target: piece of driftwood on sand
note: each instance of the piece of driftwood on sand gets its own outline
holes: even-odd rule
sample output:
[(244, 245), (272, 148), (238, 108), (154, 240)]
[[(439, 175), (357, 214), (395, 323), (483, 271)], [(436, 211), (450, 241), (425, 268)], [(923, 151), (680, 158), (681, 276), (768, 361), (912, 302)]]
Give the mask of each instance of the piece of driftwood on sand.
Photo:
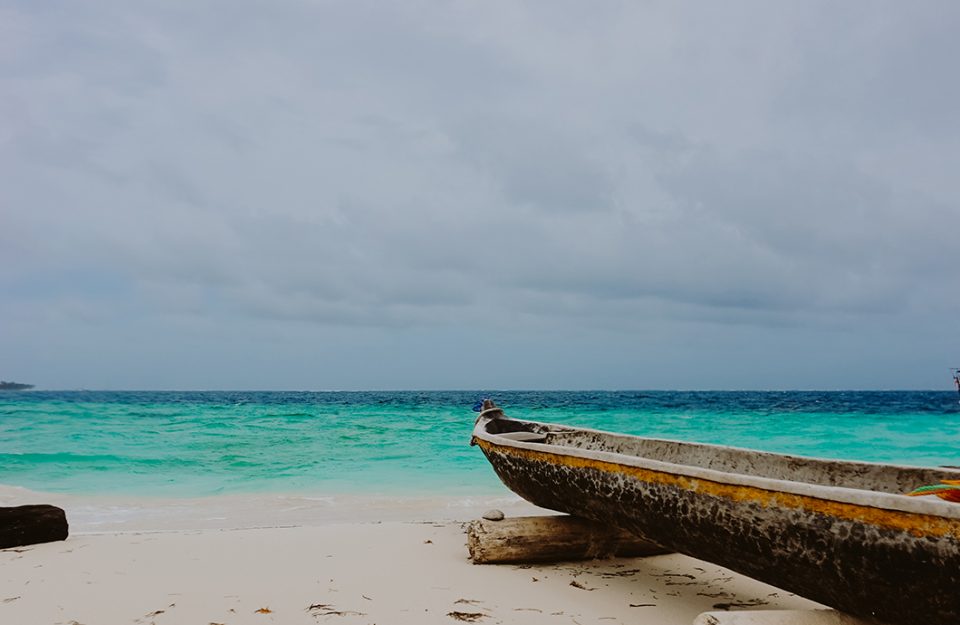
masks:
[(55, 506), (42, 504), (11, 507), (0, 507), (0, 549), (64, 540), (68, 537), (68, 525), (64, 510)]
[(634, 557), (664, 554), (670, 552), (658, 545), (618, 528), (577, 517), (556, 515), (552, 516), (517, 517), (494, 521), (483, 519), (472, 521), (467, 527), (468, 547), (470, 557), (475, 564), (496, 563), (552, 562), (616, 557)]

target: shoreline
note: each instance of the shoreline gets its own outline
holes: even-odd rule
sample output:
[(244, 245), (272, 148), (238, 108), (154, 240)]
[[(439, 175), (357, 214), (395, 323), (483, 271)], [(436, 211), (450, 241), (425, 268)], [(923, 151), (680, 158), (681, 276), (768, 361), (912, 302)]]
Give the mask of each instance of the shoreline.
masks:
[(461, 496), (369, 495), (278, 493), (228, 494), (187, 498), (117, 495), (84, 495), (42, 492), (0, 484), (0, 506), (16, 506), (30, 504), (50, 504), (65, 509), (71, 535), (111, 534), (121, 532), (228, 530), (260, 528), (311, 527), (338, 524), (400, 522), (461, 522), (477, 518), (491, 508), (499, 509), (509, 516), (555, 513), (538, 508), (507, 491), (500, 495)]

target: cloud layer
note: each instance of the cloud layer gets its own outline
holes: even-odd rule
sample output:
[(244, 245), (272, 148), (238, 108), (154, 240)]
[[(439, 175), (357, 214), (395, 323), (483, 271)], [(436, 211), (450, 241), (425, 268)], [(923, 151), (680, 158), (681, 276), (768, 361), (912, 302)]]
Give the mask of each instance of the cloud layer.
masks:
[[(960, 88), (952, 76), (960, 14), (952, 3), (737, 3), (706, 7), (658, 3), (434, 3), (314, 2), (8, 4), (0, 18), (0, 226), (1, 363), (4, 377), (32, 377), (49, 386), (156, 387), (679, 387), (940, 386), (939, 374), (960, 346), (949, 328), (960, 304), (957, 249)], [(706, 362), (713, 374), (690, 374)]]

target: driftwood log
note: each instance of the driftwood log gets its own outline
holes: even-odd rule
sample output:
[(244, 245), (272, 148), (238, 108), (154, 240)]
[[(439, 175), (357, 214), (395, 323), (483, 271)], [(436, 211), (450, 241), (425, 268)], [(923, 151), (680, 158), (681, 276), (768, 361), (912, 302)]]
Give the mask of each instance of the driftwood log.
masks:
[(566, 561), (615, 557), (627, 557), (646, 556), (668, 553), (664, 548), (627, 532), (589, 520), (571, 516), (539, 516), (535, 517), (518, 517), (495, 521), (482, 519), (470, 522), (467, 528), (468, 548), (470, 557), (475, 564)]
[(25, 505), (16, 507), (0, 507), (0, 549), (63, 540), (68, 537), (68, 526), (65, 513), (63, 509), (50, 505)]

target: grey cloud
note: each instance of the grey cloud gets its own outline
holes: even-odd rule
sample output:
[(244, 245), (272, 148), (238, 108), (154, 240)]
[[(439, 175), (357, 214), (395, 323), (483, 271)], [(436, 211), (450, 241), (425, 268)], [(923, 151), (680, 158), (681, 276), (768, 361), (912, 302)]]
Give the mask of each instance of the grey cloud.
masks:
[(532, 206), (549, 213), (557, 211), (578, 211), (595, 212), (609, 209), (612, 199), (613, 183), (602, 163), (590, 158), (591, 145), (580, 137), (574, 138), (566, 136), (568, 131), (558, 125), (550, 126), (537, 119), (483, 117), (468, 120), (457, 129), (459, 155), (468, 162), (473, 163), (490, 177), (501, 192), (505, 203)]
[(855, 3), (839, 7), (835, 19), (827, 23), (810, 20), (795, 35), (793, 44), (804, 60), (790, 71), (774, 103), (787, 120), (818, 120), (829, 125), (831, 131), (860, 126), (883, 135), (915, 129), (935, 134), (946, 131), (956, 138), (955, 111), (960, 101), (960, 85), (946, 78), (951, 72), (955, 53), (955, 32), (960, 23), (960, 9), (950, 2), (931, 2), (908, 12), (885, 10), (865, 12)]
[(801, 290), (806, 300), (814, 307), (890, 308), (902, 305), (913, 291), (911, 282), (918, 276), (947, 269), (942, 260), (955, 254), (948, 236), (929, 227), (946, 216), (945, 207), (928, 197), (906, 196), (882, 181), (856, 170), (850, 163), (826, 154), (820, 159), (799, 161), (775, 152), (723, 159), (711, 154), (701, 154), (684, 170), (662, 176), (663, 183), (698, 219), (709, 220), (735, 230), (782, 261), (782, 292)]
[[(960, 258), (952, 237), (957, 221), (955, 86), (947, 77), (958, 46), (949, 34), (957, 16), (951, 5), (929, 4), (917, 11), (894, 3), (736, 3), (693, 9), (679, 5), (480, 5), (281, 2), (159, 5), (97, 2), (6, 9), (17, 52), (0, 63), (0, 142), (0, 261), (18, 276), (0, 275), (0, 293), (17, 298), (17, 331), (43, 334), (29, 319), (84, 317), (189, 340), (213, 327), (239, 328), (262, 341), (290, 326), (326, 342), (340, 330), (371, 346), (377, 327), (450, 345), (517, 341), (533, 351), (560, 336), (583, 335), (606, 345), (591, 357), (633, 362), (616, 348), (656, 340), (665, 352), (690, 335), (705, 336), (721, 327), (747, 341), (779, 328), (791, 333), (850, 332), (852, 347), (907, 327), (911, 318), (945, 322), (960, 303), (952, 274)], [(109, 293), (94, 287), (106, 277), (123, 284)], [(29, 297), (17, 286), (33, 281), (38, 291)]]

